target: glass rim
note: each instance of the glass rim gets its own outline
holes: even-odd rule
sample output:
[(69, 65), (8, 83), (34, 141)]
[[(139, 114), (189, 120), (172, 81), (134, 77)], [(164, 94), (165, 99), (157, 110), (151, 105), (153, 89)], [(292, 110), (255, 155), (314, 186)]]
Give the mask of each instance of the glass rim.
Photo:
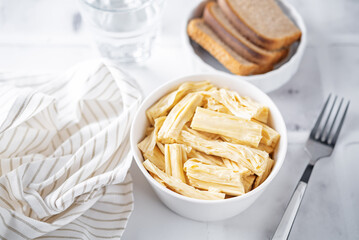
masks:
[(111, 9), (107, 9), (95, 6), (89, 3), (85, 0), (78, 0), (87, 6), (97, 10), (99, 11), (108, 12), (117, 13), (121, 13), (137, 11), (149, 6), (152, 2), (156, 1), (161, 2), (165, 1), (163, 0), (148, 0), (146, 3), (141, 5), (137, 7), (129, 8), (125, 8)]

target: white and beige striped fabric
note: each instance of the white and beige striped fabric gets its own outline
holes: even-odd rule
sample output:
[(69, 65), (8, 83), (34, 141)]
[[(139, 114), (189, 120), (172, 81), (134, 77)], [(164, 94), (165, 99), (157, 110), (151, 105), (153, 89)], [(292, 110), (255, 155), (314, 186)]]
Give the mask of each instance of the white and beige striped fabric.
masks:
[(141, 95), (135, 82), (118, 69), (99, 60), (94, 60), (80, 64), (58, 78), (42, 77), (24, 77), (0, 75), (0, 239), (120, 239), (133, 208), (132, 180), (127, 172), (132, 158), (129, 148), (129, 130), (132, 118), (141, 100)]

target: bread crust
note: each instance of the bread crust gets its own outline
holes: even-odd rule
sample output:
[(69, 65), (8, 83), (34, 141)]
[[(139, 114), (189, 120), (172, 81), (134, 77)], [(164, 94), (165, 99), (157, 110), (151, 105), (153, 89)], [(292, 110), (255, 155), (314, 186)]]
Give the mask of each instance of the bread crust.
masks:
[(256, 44), (256, 45), (268, 50), (276, 50), (287, 47), (294, 42), (301, 38), (301, 31), (297, 31), (296, 33), (286, 37), (282, 38), (270, 38), (261, 34), (257, 32), (248, 25), (247, 25), (245, 20), (241, 18), (241, 17), (232, 7), (228, 0), (218, 0), (218, 3), (222, 10), (227, 15), (229, 19), (236, 28), (246, 37), (251, 41)]
[(210, 53), (214, 57), (225, 67), (234, 74), (241, 75), (249, 75), (255, 73), (260, 69), (259, 65), (255, 64), (256, 63), (249, 62), (244, 59), (243, 63), (236, 60), (234, 56), (232, 56), (229, 52), (210, 36), (198, 27), (198, 24), (205, 24), (203, 19), (192, 19), (189, 23), (187, 29), (188, 34), (191, 38), (193, 40)]

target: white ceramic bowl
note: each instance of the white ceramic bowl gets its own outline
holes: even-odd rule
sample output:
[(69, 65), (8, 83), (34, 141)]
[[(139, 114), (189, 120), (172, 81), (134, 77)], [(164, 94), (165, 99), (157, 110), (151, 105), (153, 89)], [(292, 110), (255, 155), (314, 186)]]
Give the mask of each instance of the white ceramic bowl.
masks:
[[(155, 90), (144, 100), (137, 112), (132, 125), (130, 135), (131, 149), (137, 165), (158, 196), (166, 206), (180, 215), (199, 221), (214, 221), (226, 219), (236, 215), (243, 211), (247, 208), (261, 195), (277, 174), (281, 167), (285, 158), (287, 147), (287, 137), (286, 126), (279, 110), (269, 97), (262, 91), (253, 85), (241, 79), (232, 76), (221, 74), (202, 74), (183, 77), (166, 83)], [(202, 81), (207, 80), (219, 87), (224, 87), (236, 91), (243, 96), (248, 96), (255, 100), (268, 106), (270, 110), (270, 115), (269, 124), (281, 134), (280, 141), (277, 148), (274, 153), (275, 166), (269, 176), (260, 186), (246, 194), (228, 199), (220, 200), (199, 200), (183, 196), (172, 191), (163, 186), (153, 179), (144, 167), (142, 163), (144, 159), (137, 145), (144, 137), (146, 128), (149, 124), (145, 115), (146, 110), (166, 94), (176, 89), (182, 83), (190, 81)]]
[(285, 14), (293, 20), (300, 29), (302, 33), (301, 40), (297, 43), (292, 44), (288, 56), (276, 65), (272, 71), (262, 74), (247, 76), (240, 76), (232, 74), (213, 57), (211, 55), (190, 39), (187, 33), (187, 24), (191, 19), (201, 17), (206, 1), (202, 2), (194, 8), (186, 18), (183, 25), (182, 38), (187, 51), (188, 58), (193, 59), (194, 63), (195, 72), (209, 72), (211, 73), (219, 71), (223, 73), (235, 76), (239, 79), (243, 79), (255, 85), (265, 92), (270, 92), (280, 87), (290, 80), (291, 78), (297, 71), (307, 44), (307, 32), (306, 27), (302, 18), (295, 8), (285, 0), (278, 0), (278, 2)]

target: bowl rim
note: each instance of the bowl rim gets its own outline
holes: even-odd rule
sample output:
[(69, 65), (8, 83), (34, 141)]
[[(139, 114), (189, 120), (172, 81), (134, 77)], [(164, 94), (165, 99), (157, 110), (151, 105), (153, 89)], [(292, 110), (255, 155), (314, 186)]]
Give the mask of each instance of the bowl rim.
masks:
[(241, 75), (236, 75), (232, 73), (219, 70), (213, 67), (205, 62), (195, 53), (193, 48), (189, 41), (189, 37), (187, 33), (187, 26), (192, 14), (195, 9), (205, 2), (212, 0), (202, 0), (202, 1), (193, 5), (194, 7), (187, 14), (185, 20), (182, 25), (182, 29), (184, 29), (182, 36), (182, 42), (184, 42), (185, 47), (190, 54), (196, 59), (196, 61), (200, 63), (214, 71), (222, 73), (239, 78), (242, 78), (248, 81), (253, 81), (259, 78), (270, 77), (274, 76), (289, 66), (294, 64), (294, 62), (302, 60), (301, 59), (307, 44), (307, 29), (304, 21), (302, 17), (293, 5), (286, 0), (277, 0), (288, 9), (294, 20), (296, 24), (302, 33), (298, 46), (295, 53), (284, 63), (279, 67), (275, 69), (269, 71), (265, 73), (245, 76)]
[[(276, 177), (284, 162), (286, 156), (288, 143), (287, 138), (287, 130), (286, 125), (281, 113), (276, 105), (266, 93), (254, 85), (242, 79), (238, 79), (229, 75), (216, 73), (207, 73), (203, 74), (190, 74), (175, 78), (161, 85), (151, 92), (143, 101), (137, 111), (132, 122), (130, 132), (130, 139), (131, 151), (137, 166), (150, 184), (157, 187), (160, 190), (178, 199), (188, 202), (206, 204), (213, 204), (226, 203), (243, 200), (252, 196), (253, 195), (261, 193), (272, 180)], [(206, 78), (222, 78), (220, 77), (233, 81), (240, 82), (248, 87), (261, 94), (270, 102), (276, 113), (277, 111), (276, 117), (284, 129), (284, 133), (281, 133), (280, 141), (284, 142), (283, 146), (281, 150), (282, 154), (280, 159), (274, 160), (279, 162), (280, 166), (275, 165), (271, 172), (265, 181), (256, 188), (240, 196), (237, 196), (226, 199), (212, 200), (195, 199), (190, 197), (184, 196), (171, 190), (157, 182), (148, 172), (144, 167), (142, 163), (143, 156), (138, 156), (135, 151), (138, 150), (137, 143), (134, 138), (135, 127), (135, 123), (140, 114), (142, 109), (145, 111), (144, 107), (147, 103), (158, 95), (159, 92), (173, 88), (186, 81), (195, 81), (206, 80)], [(156, 99), (155, 103), (162, 95)], [(189, 78), (194, 78), (191, 80), (187, 79)]]

